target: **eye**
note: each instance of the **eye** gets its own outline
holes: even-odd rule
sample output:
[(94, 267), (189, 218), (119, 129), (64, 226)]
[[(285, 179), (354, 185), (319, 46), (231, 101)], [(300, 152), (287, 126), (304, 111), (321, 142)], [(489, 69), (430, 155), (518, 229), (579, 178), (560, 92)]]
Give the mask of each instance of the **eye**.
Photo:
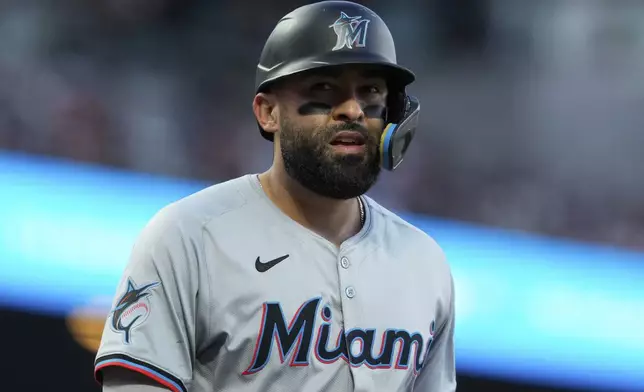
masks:
[(363, 93), (370, 95), (374, 95), (379, 94), (383, 91), (382, 90), (379, 85), (369, 85), (362, 88)]
[(324, 82), (318, 82), (320, 83), (315, 83), (315, 84), (311, 86), (311, 91), (321, 92), (334, 90), (333, 89), (333, 87), (330, 83)]

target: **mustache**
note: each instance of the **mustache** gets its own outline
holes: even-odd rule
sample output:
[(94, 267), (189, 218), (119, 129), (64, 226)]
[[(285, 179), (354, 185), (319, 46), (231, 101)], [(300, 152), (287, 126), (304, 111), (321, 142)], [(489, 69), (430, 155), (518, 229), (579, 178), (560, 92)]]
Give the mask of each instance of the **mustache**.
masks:
[(375, 139), (374, 135), (371, 134), (367, 128), (357, 123), (346, 123), (332, 126), (327, 129), (328, 139), (331, 140), (339, 133), (343, 131), (349, 131), (356, 132), (360, 133), (363, 138), (369, 143)]

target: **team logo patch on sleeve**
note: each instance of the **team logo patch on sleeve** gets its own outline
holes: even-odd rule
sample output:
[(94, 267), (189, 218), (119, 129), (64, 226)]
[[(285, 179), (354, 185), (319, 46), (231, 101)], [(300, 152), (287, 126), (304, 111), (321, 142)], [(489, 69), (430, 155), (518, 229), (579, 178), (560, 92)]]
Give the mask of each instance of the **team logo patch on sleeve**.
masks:
[(113, 331), (123, 334), (123, 342), (128, 345), (131, 341), (132, 331), (146, 320), (151, 310), (151, 306), (148, 297), (152, 294), (150, 290), (159, 285), (159, 282), (149, 283), (138, 287), (132, 279), (128, 278), (126, 292), (121, 296), (112, 310), (110, 315), (112, 318), (110, 322), (110, 326)]

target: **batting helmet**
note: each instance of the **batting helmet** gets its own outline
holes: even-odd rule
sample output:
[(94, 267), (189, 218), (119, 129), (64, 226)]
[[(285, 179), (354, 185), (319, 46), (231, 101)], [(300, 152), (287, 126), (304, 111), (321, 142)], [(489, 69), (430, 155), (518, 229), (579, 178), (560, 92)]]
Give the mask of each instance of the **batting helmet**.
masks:
[[(365, 6), (347, 1), (322, 1), (297, 8), (282, 18), (269, 36), (261, 55), (256, 74), (256, 93), (269, 91), (272, 84), (281, 79), (302, 72), (319, 68), (353, 64), (368, 65), (380, 69), (387, 81), (389, 89), (385, 127), (381, 139), (380, 152), (383, 169), (393, 170), (400, 164), (407, 149), (413, 138), (417, 126), (420, 106), (417, 99), (406, 94), (405, 88), (415, 80), (415, 75), (409, 70), (397, 64), (394, 40), (387, 26), (379, 16)], [(265, 139), (273, 142), (273, 134), (266, 132), (260, 127), (260, 132)]]

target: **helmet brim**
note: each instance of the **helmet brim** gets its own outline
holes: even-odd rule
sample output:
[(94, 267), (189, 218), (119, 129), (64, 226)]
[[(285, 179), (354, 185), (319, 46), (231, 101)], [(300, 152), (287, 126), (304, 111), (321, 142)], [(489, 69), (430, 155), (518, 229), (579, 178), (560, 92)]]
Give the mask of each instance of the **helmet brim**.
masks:
[(353, 53), (345, 51), (331, 52), (321, 57), (312, 57), (302, 59), (282, 65), (276, 66), (282, 68), (272, 69), (267, 69), (258, 64), (258, 73), (269, 73), (272, 75), (266, 79), (262, 78), (263, 82), (256, 86), (256, 92), (264, 92), (268, 90), (269, 86), (278, 81), (287, 77), (321, 68), (362, 65), (373, 67), (377, 69), (382, 70), (383, 76), (388, 82), (401, 88), (403, 88), (415, 81), (415, 74), (410, 70), (400, 65), (394, 64), (382, 57), (369, 53)]

